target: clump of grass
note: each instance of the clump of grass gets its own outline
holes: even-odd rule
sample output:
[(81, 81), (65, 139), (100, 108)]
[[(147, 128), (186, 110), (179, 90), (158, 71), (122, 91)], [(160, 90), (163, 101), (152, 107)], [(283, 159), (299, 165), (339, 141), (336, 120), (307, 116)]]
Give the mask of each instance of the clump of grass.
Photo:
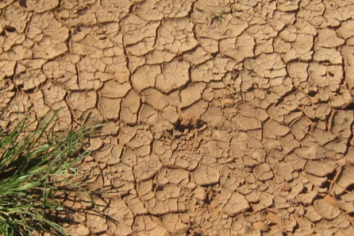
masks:
[(85, 191), (73, 181), (77, 164), (90, 153), (82, 149), (85, 137), (94, 130), (98, 126), (92, 126), (88, 128), (83, 128), (66, 132), (65, 136), (57, 135), (50, 131), (50, 127), (58, 113), (51, 117), (42, 119), (34, 130), (28, 131), (37, 123), (31, 122), (26, 118), (18, 123), (11, 131), (6, 132), (0, 128), (0, 235), (8, 236), (27, 235), (37, 235), (46, 232), (56, 232), (62, 235), (66, 235), (61, 225), (52, 220), (50, 214), (56, 211), (65, 209), (55, 197), (58, 194), (69, 191), (80, 192)]

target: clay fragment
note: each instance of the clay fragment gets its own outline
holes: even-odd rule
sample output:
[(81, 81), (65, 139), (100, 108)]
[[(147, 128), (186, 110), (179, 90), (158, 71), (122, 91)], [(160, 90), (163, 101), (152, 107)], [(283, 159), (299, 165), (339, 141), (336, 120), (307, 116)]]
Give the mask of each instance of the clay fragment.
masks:
[(108, 225), (105, 219), (101, 217), (97, 216), (94, 214), (87, 214), (86, 219), (86, 224), (87, 224), (90, 231), (90, 232), (95, 233), (102, 233), (107, 231), (109, 226)]
[(136, 12), (137, 15), (144, 19), (149, 21), (162, 20), (162, 18), (177, 18), (186, 17), (191, 10), (192, 1), (190, 0), (183, 0), (179, 2), (175, 2), (171, 4), (170, 2), (166, 1), (161, 1), (155, 2), (157, 1), (148, 0), (150, 1), (145, 1), (138, 5)]
[(159, 50), (166, 50), (175, 54), (189, 50), (197, 46), (197, 42), (194, 37), (193, 30), (193, 25), (191, 21), (187, 18), (183, 18), (177, 19), (166, 20), (159, 29), (159, 36), (156, 42), (155, 48)]
[(181, 92), (181, 102), (180, 107), (183, 108), (184, 108), (191, 105), (201, 99), (201, 95), (205, 87), (205, 84), (203, 83), (193, 83)]
[(128, 93), (131, 88), (131, 87), (129, 83), (124, 83), (122, 84), (115, 80), (110, 80), (106, 82), (105, 82), (100, 92), (103, 97), (112, 98), (122, 98)]
[(227, 215), (234, 216), (238, 214), (243, 211), (247, 210), (249, 208), (249, 204), (245, 197), (242, 195), (238, 193), (234, 192), (232, 192), (229, 197), (226, 204), (224, 206), (223, 210)]
[(148, 201), (148, 205), (150, 209), (150, 213), (155, 214), (159, 214), (159, 215), (171, 213), (181, 212), (185, 212), (185, 198), (182, 196), (185, 194), (183, 190), (179, 187), (174, 185), (166, 185), (164, 186), (160, 186), (156, 191), (153, 198), (149, 199)]
[(106, 210), (105, 213), (109, 215), (118, 222), (120, 223), (118, 224), (113, 223), (115, 222), (109, 221), (107, 223), (109, 227), (109, 228), (108, 232), (112, 234), (119, 235), (128, 235), (132, 233), (132, 226), (134, 222), (133, 214), (132, 212), (123, 200), (119, 199), (112, 199), (109, 206)]
[(296, 197), (304, 204), (307, 205), (311, 204), (317, 195), (317, 192), (315, 191), (309, 191), (311, 192), (300, 194)]
[(240, 20), (242, 19), (234, 18), (231, 14), (227, 14), (221, 19), (217, 20), (210, 22), (212, 23), (197, 24), (195, 28), (196, 34), (198, 37), (203, 38), (207, 38), (217, 40), (234, 37), (236, 37), (242, 33), (247, 27), (248, 26), (247, 22)]
[(352, 192), (350, 193), (345, 194), (336, 197), (336, 202), (340, 208), (344, 211), (348, 213), (353, 213), (354, 211), (354, 203), (353, 205), (354, 197), (354, 193)]
[(121, 105), (121, 100), (119, 99), (114, 99), (103, 97), (102, 96), (99, 103), (99, 107), (102, 114), (106, 119), (118, 119)]
[(95, 107), (97, 98), (97, 96), (96, 92), (92, 91), (89, 91), (85, 92), (75, 92), (71, 93), (68, 97), (68, 101), (72, 108), (74, 113), (77, 117), (81, 117), (83, 113), (90, 109)]
[(340, 27), (336, 30), (336, 32), (340, 38), (347, 39), (353, 36), (354, 36), (354, 27), (353, 29), (354, 20), (347, 20), (349, 21), (342, 22)]
[(262, 181), (268, 180), (272, 178), (274, 176), (272, 171), (269, 165), (270, 164), (264, 163), (254, 168), (254, 174), (256, 177), (258, 179)]
[(354, 151), (352, 148), (351, 151), (350, 149), (345, 157), (350, 164), (354, 164)]
[(139, 163), (134, 167), (134, 174), (136, 178), (138, 181), (145, 180), (149, 179), (155, 175), (162, 166), (161, 162), (160, 162), (158, 157), (155, 155), (151, 155), (150, 157), (146, 157)]
[(310, 220), (313, 222), (317, 222), (321, 220), (322, 218), (322, 216), (313, 208), (315, 207), (310, 206), (306, 208), (306, 212), (305, 216)]
[(330, 188), (330, 193), (338, 195), (343, 193), (346, 189), (348, 187), (354, 184), (354, 177), (353, 175), (354, 171), (354, 167), (353, 165), (343, 166), (336, 178), (333, 182)]
[(327, 175), (331, 173), (335, 170), (337, 166), (332, 162), (327, 162), (311, 161), (312, 160), (308, 161), (305, 167), (305, 171), (308, 173), (321, 177), (327, 176)]
[(83, 224), (79, 224), (81, 225), (73, 226), (71, 227), (66, 230), (66, 233), (72, 235), (88, 236), (90, 235), (90, 231), (89, 228), (85, 227)]
[(278, 166), (277, 170), (277, 174), (281, 176), (283, 176), (283, 178), (287, 181), (291, 181), (293, 178), (292, 174), (294, 170), (293, 166), (289, 163), (280, 163)]
[(216, 166), (201, 164), (200, 164), (197, 169), (193, 172), (193, 177), (195, 181), (198, 185), (209, 185), (214, 184), (218, 182), (220, 177), (220, 172)]
[(316, 44), (316, 46), (329, 47), (336, 47), (342, 45), (344, 42), (345, 41), (337, 36), (335, 31), (330, 29), (323, 29), (318, 31), (319, 33)]
[(147, 39), (151, 37), (155, 37), (157, 27), (161, 24), (158, 22), (148, 22), (142, 19), (134, 14), (130, 14), (123, 20), (122, 24), (122, 28), (124, 33), (123, 41), (124, 39), (125, 44), (130, 45), (135, 44), (142, 41), (143, 39)]
[(319, 177), (314, 175), (308, 174), (307, 173), (306, 177), (309, 182), (316, 186), (321, 187), (327, 180), (327, 178), (325, 177)]
[(190, 78), (188, 72), (190, 67), (189, 63), (183, 61), (181, 62), (178, 60), (173, 60), (172, 62), (165, 64), (161, 67), (161, 74), (156, 75), (156, 83), (155, 87), (159, 90), (164, 93), (169, 93), (172, 91), (180, 88), (187, 84)]
[(315, 160), (316, 159), (323, 159), (327, 157), (326, 154), (325, 150), (321, 147), (316, 145), (308, 147), (303, 147), (297, 148), (295, 149), (295, 153), (300, 157), (302, 158)]
[(269, 225), (263, 222), (255, 222), (253, 225), (254, 228), (257, 229), (258, 229), (263, 232), (268, 232), (270, 229), (270, 227), (268, 226)]
[(93, 156), (98, 162), (110, 164), (117, 164), (120, 160), (120, 159), (122, 152), (122, 146), (119, 145), (105, 144), (102, 148), (97, 151), (93, 152)]
[(324, 199), (319, 199), (314, 202), (314, 207), (317, 212), (323, 217), (326, 219), (331, 220), (332, 220), (338, 216), (341, 212), (339, 209), (330, 204)]
[(140, 200), (138, 196), (131, 196), (127, 199), (127, 203), (130, 209), (133, 211), (134, 215), (140, 215), (147, 214), (148, 212), (144, 205), (144, 204), (141, 199)]
[(131, 125), (136, 124), (137, 120), (138, 113), (140, 106), (140, 98), (137, 93), (133, 90), (131, 90), (122, 101), (121, 106), (120, 120), (125, 123)]
[(163, 216), (162, 221), (163, 226), (171, 233), (179, 233), (187, 230), (189, 226), (182, 221), (184, 219), (178, 214), (167, 214)]
[(133, 228), (136, 233), (136, 235), (141, 236), (145, 235), (147, 232), (151, 235), (160, 235), (164, 236), (168, 234), (168, 231), (163, 227), (159, 224), (152, 220), (150, 216), (145, 215), (143, 216), (139, 216), (137, 217), (133, 226)]
[(254, 49), (255, 43), (253, 37), (252, 37), (246, 33), (243, 33), (243, 34), (237, 37), (236, 40), (232, 38), (223, 40), (220, 43), (220, 53), (221, 53), (227, 56), (231, 57), (236, 60), (237, 63), (242, 61), (247, 58), (253, 57), (254, 55)]
[(264, 133), (265, 137), (275, 139), (278, 137), (280, 137), (284, 136), (290, 132), (290, 129), (286, 126), (282, 125), (277, 122), (273, 120), (269, 120), (265, 123), (264, 128)]

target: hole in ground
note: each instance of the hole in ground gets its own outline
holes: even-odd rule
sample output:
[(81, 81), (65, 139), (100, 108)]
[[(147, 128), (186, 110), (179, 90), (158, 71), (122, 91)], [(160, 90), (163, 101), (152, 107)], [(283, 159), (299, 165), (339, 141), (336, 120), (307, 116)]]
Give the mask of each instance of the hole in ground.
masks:
[(6, 31), (10, 33), (12, 33), (16, 31), (16, 28), (11, 26), (4, 26), (5, 31)]
[(198, 119), (190, 117), (180, 117), (177, 121), (174, 127), (177, 131), (183, 132), (187, 129), (189, 130), (196, 129), (200, 129), (206, 123), (200, 119)]

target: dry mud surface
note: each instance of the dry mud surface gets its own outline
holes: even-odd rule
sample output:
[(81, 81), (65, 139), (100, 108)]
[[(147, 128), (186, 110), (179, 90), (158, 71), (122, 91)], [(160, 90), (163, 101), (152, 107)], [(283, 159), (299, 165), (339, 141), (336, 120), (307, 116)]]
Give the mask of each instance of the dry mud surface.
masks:
[(354, 93), (354, 0), (197, 0), (19, 0), (1, 0), (0, 5), (0, 106), (6, 108), (1, 127), (9, 127), (28, 110), (35, 118), (64, 107), (56, 124), (56, 130), (86, 122), (105, 121), (105, 126), (89, 141), (93, 154), (82, 163), (80, 174), (95, 196), (96, 208), (82, 196), (68, 196), (66, 203), (71, 208), (80, 210), (73, 215), (74, 225), (67, 225), (68, 235), (197, 235), (353, 235), (354, 197), (353, 101)]

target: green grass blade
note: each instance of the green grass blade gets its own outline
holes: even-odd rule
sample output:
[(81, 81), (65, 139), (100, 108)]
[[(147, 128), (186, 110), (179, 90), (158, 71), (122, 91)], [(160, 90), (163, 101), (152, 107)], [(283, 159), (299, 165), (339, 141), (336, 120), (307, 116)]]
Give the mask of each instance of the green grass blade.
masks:
[[(83, 140), (89, 134), (102, 125), (85, 128), (74, 131), (70, 130), (66, 136), (59, 136), (47, 131), (59, 112), (57, 111), (51, 118), (45, 117), (41, 119), (36, 129), (31, 130), (36, 121), (29, 121), (28, 117), (19, 122), (10, 132), (6, 132), (0, 128), (0, 235), (30, 235), (34, 232), (39, 231), (48, 231), (50, 228), (62, 235), (66, 235), (60, 225), (50, 220), (47, 215), (52, 211), (63, 208), (55, 197), (57, 192), (65, 191), (81, 193), (85, 193), (85, 190), (79, 185), (71, 181), (72, 178), (57, 178), (62, 177), (74, 176), (75, 166), (91, 152), (82, 150)], [(44, 138), (50, 136), (50, 140)]]

